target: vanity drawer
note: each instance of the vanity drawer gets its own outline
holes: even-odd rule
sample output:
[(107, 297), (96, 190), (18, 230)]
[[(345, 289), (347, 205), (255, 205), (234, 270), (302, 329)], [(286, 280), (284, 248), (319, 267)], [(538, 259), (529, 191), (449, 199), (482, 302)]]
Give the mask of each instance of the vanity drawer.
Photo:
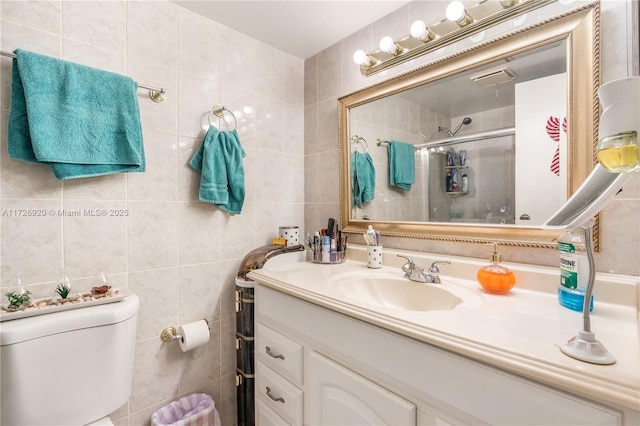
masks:
[(279, 415), (273, 410), (266, 405), (262, 400), (258, 399), (256, 402), (256, 424), (260, 426), (289, 426), (289, 423), (287, 422)]
[(286, 337), (261, 323), (257, 323), (256, 334), (256, 348), (257, 358), (276, 371), (296, 384), (302, 385), (303, 367), (303, 346), (300, 344)]
[(301, 425), (303, 421), (303, 391), (278, 374), (263, 363), (259, 361), (257, 362), (256, 393), (258, 399), (292, 425)]

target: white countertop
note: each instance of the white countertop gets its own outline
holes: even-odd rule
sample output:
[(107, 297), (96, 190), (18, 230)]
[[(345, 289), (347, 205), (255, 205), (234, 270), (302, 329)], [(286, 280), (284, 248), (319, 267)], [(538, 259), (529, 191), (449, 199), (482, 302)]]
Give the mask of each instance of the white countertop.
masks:
[(596, 336), (616, 358), (616, 363), (608, 366), (585, 363), (566, 356), (558, 347), (573, 337), (582, 326), (582, 314), (560, 306), (554, 290), (559, 274), (551, 268), (535, 268), (525, 265), (503, 264), (514, 271), (518, 280), (515, 288), (506, 295), (495, 295), (484, 292), (471, 276), (481, 266), (488, 263), (472, 259), (438, 255), (439, 259), (452, 259), (452, 265), (441, 267), (442, 284), (421, 284), (426, 286), (439, 285), (467, 301), (454, 309), (439, 311), (410, 311), (365, 304), (345, 297), (335, 287), (336, 278), (357, 276), (402, 277), (401, 261), (395, 253), (409, 254), (418, 265), (425, 266), (434, 258), (428, 254), (404, 251), (385, 250), (384, 266), (380, 269), (367, 269), (361, 247), (350, 248), (345, 264), (326, 265), (307, 262), (266, 264), (264, 269), (252, 271), (248, 276), (260, 284), (307, 301), (404, 335), (557, 387), (598, 400), (640, 411), (640, 344), (638, 302), (639, 278), (606, 274), (596, 279), (595, 303), (591, 318), (591, 327)]

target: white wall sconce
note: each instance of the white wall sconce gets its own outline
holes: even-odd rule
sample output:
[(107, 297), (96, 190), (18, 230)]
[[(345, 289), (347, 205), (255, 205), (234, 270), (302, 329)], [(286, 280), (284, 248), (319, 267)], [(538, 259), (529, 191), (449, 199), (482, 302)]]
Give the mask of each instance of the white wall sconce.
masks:
[(492, 26), (551, 3), (557, 0), (481, 0), (476, 4), (467, 8), (458, 0), (454, 0), (447, 7), (445, 11), (446, 18), (429, 25), (420, 19), (413, 22), (410, 28), (410, 34), (404, 37), (396, 39), (386, 36), (381, 39), (379, 49), (370, 53), (360, 50), (356, 51), (353, 56), (354, 62), (360, 66), (360, 70), (363, 75), (369, 76), (454, 42), (481, 32)]
[(450, 21), (455, 22), (458, 26), (463, 27), (472, 23), (474, 20), (469, 14), (462, 3), (461, 1), (455, 0), (448, 5), (446, 9), (446, 18)]

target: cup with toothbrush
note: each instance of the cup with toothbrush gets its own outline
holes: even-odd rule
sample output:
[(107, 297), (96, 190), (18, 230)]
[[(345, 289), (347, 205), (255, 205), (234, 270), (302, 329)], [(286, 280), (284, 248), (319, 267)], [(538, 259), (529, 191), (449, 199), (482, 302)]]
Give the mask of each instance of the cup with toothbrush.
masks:
[(380, 242), (380, 235), (378, 231), (374, 230), (370, 224), (367, 230), (364, 234), (364, 239), (367, 246), (367, 268), (377, 269), (382, 267), (382, 254), (383, 248)]

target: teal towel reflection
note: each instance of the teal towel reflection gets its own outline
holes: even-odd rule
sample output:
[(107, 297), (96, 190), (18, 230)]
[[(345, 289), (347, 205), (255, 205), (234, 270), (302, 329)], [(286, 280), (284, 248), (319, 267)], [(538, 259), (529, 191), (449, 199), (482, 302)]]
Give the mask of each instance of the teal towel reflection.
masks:
[(352, 170), (352, 177), (351, 181), (352, 185), (352, 193), (353, 203), (357, 208), (362, 208), (363, 203), (368, 202), (374, 199), (375, 191), (375, 168), (371, 157), (368, 152), (362, 153), (357, 151), (353, 151), (351, 160)]
[(387, 148), (388, 152), (389, 170), (390, 185), (407, 190), (411, 190), (411, 185), (415, 183), (415, 166), (414, 147), (412, 144), (396, 141), (391, 141)]

